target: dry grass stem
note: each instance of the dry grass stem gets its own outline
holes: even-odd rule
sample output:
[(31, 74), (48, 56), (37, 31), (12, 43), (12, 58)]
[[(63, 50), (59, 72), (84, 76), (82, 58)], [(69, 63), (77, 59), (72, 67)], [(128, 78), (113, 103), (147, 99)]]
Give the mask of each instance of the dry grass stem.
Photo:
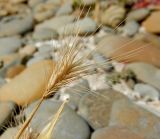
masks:
[(87, 74), (89, 70), (87, 66), (84, 65), (84, 59), (82, 58), (77, 58), (77, 56), (82, 47), (83, 46), (77, 45), (76, 44), (71, 47), (67, 47), (63, 48), (61, 55), (62, 56), (58, 62), (56, 64), (55, 69), (54, 69), (47, 86), (46, 91), (45, 91), (43, 96), (40, 101), (32, 112), (28, 119), (25, 121), (22, 127), (19, 131), (15, 139), (19, 139), (25, 130), (27, 128), (33, 117), (43, 101), (45, 99), (52, 95), (54, 95), (54, 93), (62, 87), (70, 83), (75, 80), (79, 79), (80, 77), (85, 75)]

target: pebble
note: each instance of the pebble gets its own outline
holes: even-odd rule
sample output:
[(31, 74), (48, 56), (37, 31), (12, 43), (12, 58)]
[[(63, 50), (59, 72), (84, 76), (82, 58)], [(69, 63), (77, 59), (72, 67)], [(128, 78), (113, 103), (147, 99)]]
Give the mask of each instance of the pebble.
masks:
[[(60, 117), (55, 126), (53, 130), (52, 137), (50, 138), (59, 139), (88, 139), (90, 134), (90, 131), (88, 126), (84, 120), (79, 116), (77, 115), (75, 111), (74, 111), (69, 107), (66, 104), (62, 112)], [(45, 102), (44, 100), (42, 104), (35, 115), (36, 116), (32, 119), (31, 126), (34, 131), (34, 129), (38, 132), (40, 132), (49, 122), (53, 117), (60, 107), (60, 106), (62, 103), (58, 101), (54, 101), (46, 100)], [(25, 112), (26, 116), (28, 117), (35, 106), (38, 102), (35, 102), (26, 109)], [(42, 122), (39, 122), (40, 121)]]
[(72, 5), (72, 4), (68, 2), (66, 3), (61, 7), (57, 10), (56, 15), (56, 16), (67, 15), (71, 14), (73, 10)]
[(33, 64), (38, 62), (39, 61), (44, 60), (51, 59), (51, 54), (46, 52), (38, 52), (34, 53), (33, 57), (34, 55), (34, 57), (30, 59), (27, 63), (27, 66), (29, 66)]
[(158, 101), (160, 97), (160, 93), (157, 91), (159, 90), (157, 90), (153, 87), (152, 86), (147, 84), (139, 83), (140, 84), (136, 84), (134, 87), (134, 91), (138, 92), (142, 98), (143, 97), (145, 99), (147, 99), (153, 101)]
[(75, 17), (70, 15), (66, 15), (64, 16), (60, 16), (54, 17), (50, 19), (46, 20), (45, 21), (41, 23), (36, 25), (35, 28), (36, 30), (40, 28), (42, 28), (47, 29), (45, 28), (56, 30), (56, 31), (61, 27), (73, 22), (75, 19)]
[(36, 40), (42, 41), (46, 40), (57, 39), (58, 38), (58, 34), (55, 30), (46, 28), (42, 28), (35, 30), (33, 34), (33, 38)]
[(123, 31), (124, 35), (129, 36), (133, 36), (138, 32), (139, 28), (139, 24), (135, 21), (128, 21), (123, 28)]
[(146, 110), (140, 107), (132, 102), (128, 100), (126, 100), (122, 99), (117, 101), (113, 104), (112, 111), (110, 117), (109, 126), (112, 126), (125, 127), (134, 132), (146, 138), (147, 139), (159, 139), (160, 127), (160, 121), (159, 117), (158, 117)]
[[(15, 58), (11, 60), (10, 63), (4, 64), (3, 68), (0, 69), (0, 76), (4, 78), (6, 77), (6, 72), (7, 74), (8, 69), (20, 64), (22, 60), (22, 57), (18, 56), (17, 57), (13, 57)], [(12, 57), (11, 56), (11, 58), (12, 58)]]
[(153, 33), (160, 33), (160, 25), (159, 27), (160, 23), (160, 11), (155, 11), (157, 12), (152, 12), (150, 16), (144, 21), (143, 21), (142, 25), (146, 30), (147, 31)]
[(78, 114), (82, 116), (89, 124), (92, 128), (96, 130), (97, 129), (102, 128), (108, 126), (108, 124), (110, 117), (110, 113), (112, 108), (112, 104), (119, 99), (123, 98), (127, 98), (126, 97), (118, 92), (117, 92), (113, 90), (109, 89), (107, 90), (100, 91), (95, 92), (91, 92), (90, 90), (90, 94), (85, 94), (87, 95), (83, 96), (79, 103), (79, 105)]
[(66, 95), (69, 95), (69, 100), (68, 104), (71, 108), (76, 109), (77, 109), (80, 101), (82, 97), (86, 94), (87, 94), (86, 91), (90, 90), (88, 81), (84, 79), (83, 80), (79, 80), (81, 81), (77, 83), (71, 87), (67, 88), (63, 93), (60, 93), (60, 100), (63, 100)]
[(6, 72), (6, 78), (14, 78), (15, 77), (22, 72), (25, 68), (25, 67), (26, 66), (22, 65), (18, 64), (20, 65), (16, 65), (12, 67), (8, 68), (8, 70)]
[(153, 86), (159, 90), (160, 90), (160, 69), (159, 69), (152, 65), (145, 63), (138, 62), (136, 63), (132, 63), (127, 65), (126, 68), (132, 70), (136, 75), (137, 79), (139, 79), (139, 80), (144, 82), (145, 83), (149, 84)]
[(140, 9), (137, 9), (132, 11), (128, 13), (127, 18), (126, 20), (131, 21), (131, 20), (140, 21), (147, 17), (150, 13), (151, 12), (147, 9), (142, 9), (144, 8)]
[(73, 23), (66, 24), (66, 25), (58, 29), (58, 30), (59, 35), (76, 35), (78, 33), (79, 35), (83, 35), (90, 34), (96, 32), (97, 28), (97, 25), (95, 21), (88, 17), (85, 18), (80, 20)]
[(22, 40), (18, 37), (14, 36), (12, 37), (6, 37), (0, 38), (0, 56), (1, 56), (12, 53), (16, 51), (21, 47), (22, 43)]
[(33, 18), (31, 14), (18, 14), (20, 15), (15, 15), (4, 17), (0, 22), (0, 37), (7, 36), (11, 36), (19, 34), (22, 34), (30, 30), (31, 28), (32, 30), (33, 24)]
[(37, 22), (40, 22), (45, 21), (45, 20), (54, 16), (57, 10), (57, 8), (54, 4), (50, 3), (46, 3), (48, 2), (44, 3), (41, 3), (37, 5), (34, 9), (34, 17)]
[(21, 105), (23, 106), (33, 102), (34, 101), (42, 97), (45, 87), (47, 84), (48, 79), (49, 79), (52, 72), (54, 68), (54, 62), (50, 60), (45, 60), (47, 61), (42, 61), (32, 65), (27, 68), (22, 73), (18, 75), (13, 79), (9, 82), (1, 87), (0, 90), (0, 100), (3, 101), (7, 100), (11, 100), (15, 102), (19, 105)]
[(19, 54), (26, 56), (32, 56), (36, 51), (36, 47), (29, 45), (24, 46), (23, 48), (19, 49)]
[(101, 15), (101, 22), (106, 25), (108, 25), (115, 28), (123, 19), (125, 15), (126, 11), (124, 10), (126, 9), (118, 5), (113, 5), (111, 6), (103, 12), (105, 13)]
[(158, 67), (160, 67), (160, 60), (159, 62), (160, 56), (160, 50), (158, 47), (154, 47), (147, 43), (138, 39), (134, 39), (127, 37), (123, 37), (119, 35), (109, 35), (111, 36), (104, 37), (97, 45), (97, 51), (101, 53), (108, 58), (108, 57), (112, 58), (117, 61), (122, 62), (128, 63), (133, 62), (143, 62), (152, 64)]
[(99, 129), (95, 131), (92, 135), (91, 139), (144, 139), (144, 138), (137, 134), (131, 131), (126, 128), (118, 127), (107, 127), (105, 128)]

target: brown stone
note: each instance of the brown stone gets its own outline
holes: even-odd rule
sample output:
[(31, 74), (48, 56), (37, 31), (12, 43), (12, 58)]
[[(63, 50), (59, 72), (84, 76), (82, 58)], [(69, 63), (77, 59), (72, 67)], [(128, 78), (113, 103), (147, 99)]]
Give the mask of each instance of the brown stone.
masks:
[(159, 47), (155, 47), (150, 44), (137, 39), (131, 39), (127, 37), (117, 36), (107, 36), (99, 42), (97, 47), (98, 51), (105, 55), (106, 57), (110, 57), (114, 60), (116, 60), (122, 62), (127, 62), (125, 63), (132, 62), (144, 62), (152, 64), (158, 67), (160, 67), (160, 51)]
[(149, 32), (156, 33), (160, 33), (160, 11), (155, 11), (157, 12), (152, 12), (152, 13), (142, 24), (145, 29)]
[(19, 50), (19, 53), (26, 56), (31, 56), (36, 50), (37, 49), (33, 46), (28, 45), (24, 47)]
[(135, 132), (132, 132), (125, 128), (115, 127), (106, 127), (108, 128), (103, 128), (95, 131), (92, 135), (92, 138), (90, 139), (145, 139), (139, 135), (134, 133)]
[(109, 126), (112, 126), (125, 127), (134, 132), (138, 134), (139, 134), (147, 139), (159, 139), (160, 127), (160, 118), (150, 112), (128, 100), (121, 99), (123, 100), (119, 100), (114, 103), (112, 109), (112, 113), (111, 111)]
[(97, 129), (102, 128), (107, 126), (110, 118), (110, 113), (112, 108), (112, 104), (116, 101), (123, 98), (126, 99), (124, 98), (128, 99), (124, 95), (118, 92), (111, 89), (106, 89), (108, 90), (104, 90), (95, 92), (91, 92), (82, 97), (79, 103), (79, 107), (78, 112), (89, 124), (93, 129)]
[(51, 75), (54, 68), (54, 64), (53, 61), (49, 60), (43, 60), (45, 61), (37, 62), (37, 63), (30, 66), (28, 68), (18, 75), (8, 83), (4, 85), (0, 88), (0, 100), (4, 101), (5, 100), (11, 100), (15, 102), (20, 105), (26, 105), (42, 97), (43, 94), (48, 81)]
[(9, 78), (13, 78), (22, 72), (25, 68), (25, 66), (21, 65), (16, 65), (12, 67), (11, 67), (7, 70), (6, 77)]

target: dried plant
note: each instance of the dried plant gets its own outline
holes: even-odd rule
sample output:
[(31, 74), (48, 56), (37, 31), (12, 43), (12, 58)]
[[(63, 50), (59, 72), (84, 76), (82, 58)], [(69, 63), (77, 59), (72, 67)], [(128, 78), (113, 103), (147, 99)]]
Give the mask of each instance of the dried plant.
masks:
[(16, 139), (19, 139), (20, 137), (23, 133), (26, 128), (27, 128), (33, 117), (43, 101), (45, 99), (49, 97), (55, 93), (56, 91), (75, 80), (76, 80), (89, 73), (89, 69), (87, 65), (84, 64), (84, 62), (85, 58), (79, 58), (77, 57), (80, 50), (81, 50), (82, 46), (79, 45), (78, 46), (76, 42), (73, 46), (69, 47), (67, 46), (61, 50), (61, 56), (62, 56), (58, 62), (56, 64), (47, 86), (45, 90), (44, 94), (35, 108), (32, 112), (30, 116), (25, 122), (19, 132), (16, 137)]
[[(83, 47), (82, 46), (77, 44), (76, 39), (75, 40), (72, 46), (70, 48), (67, 44), (64, 48), (63, 47), (60, 53), (61, 57), (56, 63), (53, 71), (51, 76), (45, 89), (44, 94), (28, 118), (24, 123), (19, 131), (16, 136), (15, 139), (21, 139), (19, 138), (26, 139), (32, 139), (36, 138), (41, 139), (49, 139), (51, 135), (51, 133), (55, 125), (58, 120), (66, 102), (63, 103), (59, 109), (55, 116), (52, 120), (42, 131), (39, 135), (35, 136), (33, 136), (34, 134), (28, 130), (27, 130), (32, 119), (39, 108), (43, 101), (49, 97), (54, 95), (59, 89), (78, 79), (79, 79), (83, 76), (90, 74), (90, 69), (94, 64), (87, 65), (85, 62), (86, 58), (93, 53), (96, 49), (92, 51), (87, 55), (79, 58), (78, 55), (81, 50)], [(144, 47), (137, 48), (130, 51), (112, 58), (100, 64), (105, 65), (109, 62), (116, 59), (120, 59), (125, 56), (129, 58), (139, 52), (140, 50), (145, 48), (147, 46), (142, 46)], [(115, 29), (116, 30), (125, 20), (119, 24)], [(79, 33), (78, 31), (75, 37), (76, 38)], [(97, 8), (99, 11), (99, 4)], [(102, 27), (100, 25), (98, 28)], [(87, 34), (83, 36), (85, 37)], [(115, 51), (119, 50), (119, 49), (115, 50)], [(79, 19), (78, 17), (77, 22)], [(121, 49), (122, 48), (124, 47), (119, 48)]]

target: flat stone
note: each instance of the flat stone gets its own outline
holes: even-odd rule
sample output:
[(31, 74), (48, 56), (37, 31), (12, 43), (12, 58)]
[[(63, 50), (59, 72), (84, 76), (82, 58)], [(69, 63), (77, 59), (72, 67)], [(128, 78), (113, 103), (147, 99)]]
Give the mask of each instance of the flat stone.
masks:
[(105, 128), (99, 129), (95, 131), (92, 135), (91, 139), (144, 139), (144, 138), (137, 134), (131, 131), (126, 128), (118, 127), (107, 127)]
[[(88, 139), (90, 134), (90, 131), (88, 126), (84, 120), (79, 116), (77, 115), (75, 111), (74, 111), (69, 107), (66, 104), (62, 112), (60, 117), (55, 126), (52, 132), (53, 132), (51, 138), (52, 139)], [(63, 104), (59, 101), (55, 101), (45, 100), (42, 104), (33, 118), (31, 122), (31, 127), (38, 132), (42, 132), (40, 131), (48, 124), (60, 107), (61, 104)], [(35, 106), (38, 102), (35, 102), (26, 109), (25, 112), (26, 116), (28, 117)], [(76, 127), (75, 125), (76, 123)], [(39, 122), (40, 121), (42, 122)]]
[(33, 38), (36, 40), (42, 40), (40, 41), (46, 40), (57, 39), (58, 38), (58, 34), (55, 30), (46, 28), (43, 28), (35, 30), (33, 34)]
[(25, 68), (25, 66), (20, 64), (18, 65), (16, 65), (12, 67), (8, 68), (7, 72), (6, 73), (6, 77), (9, 78), (13, 78), (22, 72)]
[(20, 48), (22, 44), (22, 40), (18, 37), (3, 37), (5, 38), (0, 38), (0, 56), (1, 56), (12, 53), (16, 51)]
[(160, 127), (160, 118), (156, 116), (150, 112), (144, 109), (130, 101), (122, 99), (117, 101), (113, 104), (112, 111), (110, 117), (109, 126), (112, 126), (125, 127), (134, 132), (146, 138), (147, 139), (159, 139)]
[(145, 63), (138, 62), (136, 63), (132, 63), (127, 65), (126, 68), (132, 70), (136, 75), (137, 79), (138, 79), (155, 87), (159, 90), (160, 90), (160, 69), (159, 69), (152, 65)]
[(147, 17), (150, 13), (151, 12), (147, 9), (137, 9), (135, 10), (134, 10), (128, 13), (127, 18), (128, 22), (129, 20), (132, 21), (130, 20), (140, 21)]
[(105, 13), (101, 15), (101, 20), (102, 24), (104, 24), (115, 28), (123, 19), (125, 16), (126, 11), (124, 7), (117, 5), (112, 5), (103, 12)]
[(139, 93), (139, 95), (143, 98), (147, 100), (156, 101), (158, 101), (160, 97), (160, 92), (155, 88), (150, 85), (141, 83), (138, 83), (140, 84), (136, 84), (134, 87), (134, 90)]
[(71, 14), (73, 10), (72, 5), (70, 2), (65, 3), (64, 5), (61, 5), (63, 6), (59, 8), (56, 13), (57, 16), (63, 15), (67, 15)]
[(155, 11), (157, 12), (152, 12), (150, 16), (142, 23), (142, 25), (146, 30), (147, 31), (153, 33), (160, 33), (160, 25), (159, 27), (160, 23), (160, 11)]
[(76, 84), (74, 86), (70, 87), (64, 91), (64, 92), (60, 94), (60, 99), (64, 100), (65, 96), (69, 95), (67, 96), (69, 96), (69, 100), (68, 105), (74, 109), (77, 109), (80, 101), (83, 96), (87, 94), (86, 91), (87, 89), (87, 91), (90, 90), (88, 81), (83, 79), (84, 80), (82, 80)]
[(78, 33), (80, 35), (90, 34), (94, 32), (96, 32), (97, 28), (97, 25), (95, 21), (88, 17), (85, 18), (80, 20), (73, 23), (66, 24), (66, 25), (58, 29), (59, 36), (60, 35), (76, 35)]
[(118, 92), (117, 92), (113, 90), (109, 89), (107, 90), (106, 90), (98, 92), (90, 92), (90, 94), (85, 95), (80, 101), (79, 105), (78, 114), (82, 116), (89, 124), (93, 129), (97, 129), (102, 128), (108, 126), (109, 121), (110, 117), (110, 113), (112, 108), (112, 104), (119, 99), (123, 98), (127, 98), (126, 97)]
[(42, 61), (32, 65), (27, 68), (8, 83), (4, 85), (0, 88), (0, 100), (2, 101), (6, 101), (11, 100), (15, 102), (20, 105), (24, 105), (23, 106), (32, 102), (42, 97), (45, 88), (54, 68), (54, 62), (50, 60), (45, 60), (47, 61)]
[(30, 30), (33, 26), (33, 18), (31, 14), (18, 14), (20, 15), (15, 15), (4, 17), (0, 22), (0, 37), (7, 36), (11, 36), (19, 34), (22, 34)]
[(123, 33), (128, 36), (132, 36), (136, 34), (137, 33), (139, 28), (139, 24), (135, 21), (128, 21), (123, 28)]
[(45, 2), (47, 3), (41, 3), (37, 5), (34, 9), (34, 19), (38, 22), (40, 22), (45, 21), (45, 20), (50, 18), (54, 16), (57, 10), (57, 8), (53, 3), (49, 3)]
[(126, 37), (124, 37), (116, 35), (111, 35), (106, 37), (105, 37), (98, 43), (97, 48), (98, 51), (108, 58), (108, 57), (121, 62), (127, 62), (125, 63), (136, 62), (143, 62), (152, 64), (158, 67), (160, 67), (160, 60), (159, 62), (160, 56), (160, 49), (157, 47), (152, 46), (152, 45), (138, 39), (134, 39)]
[(60, 27), (64, 26), (69, 23), (71, 23), (76, 19), (74, 18), (76, 17), (72, 16), (67, 15), (69, 16), (65, 15), (67, 16), (62, 16), (54, 17), (45, 21), (41, 23), (36, 25), (35, 29), (38, 30), (36, 29), (42, 28), (47, 29), (45, 28), (56, 30), (57, 31)]

